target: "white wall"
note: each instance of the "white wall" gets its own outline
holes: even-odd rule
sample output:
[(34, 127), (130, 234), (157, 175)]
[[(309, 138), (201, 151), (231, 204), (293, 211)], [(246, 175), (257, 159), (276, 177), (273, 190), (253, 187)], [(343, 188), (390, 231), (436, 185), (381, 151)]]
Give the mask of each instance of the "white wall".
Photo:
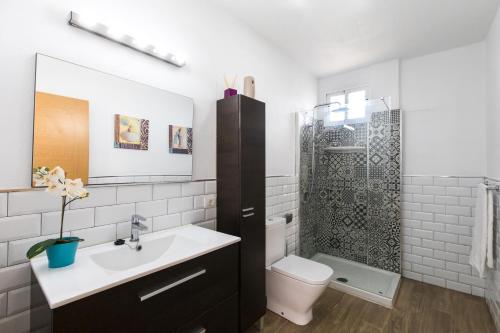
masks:
[[(2, 158), (0, 177), (0, 188), (29, 187), (30, 173), (35, 52), (40, 52), (194, 98), (195, 104), (194, 135), (194, 179), (214, 178), (216, 173), (215, 158), (215, 101), (222, 97), (223, 74), (238, 74), (240, 79), (247, 74), (256, 77), (256, 97), (267, 104), (267, 175), (294, 174), (294, 120), (290, 113), (312, 107), (316, 101), (316, 80), (308, 73), (241, 23), (214, 6), (202, 1), (147, 0), (140, 3), (130, 0), (119, 1), (77, 0), (64, 1), (50, 0), (37, 1), (19, 0), (2, 1), (0, 9), (0, 48), (3, 54), (0, 66), (0, 147)], [(91, 14), (101, 21), (145, 40), (183, 52), (190, 63), (186, 68), (178, 69), (124, 47), (69, 26), (66, 22), (70, 10), (85, 14)]]
[(487, 60), (486, 64), (487, 68), (487, 113), (486, 117), (487, 123), (487, 154), (488, 158), (487, 173), (488, 177), (500, 179), (500, 151), (499, 147), (500, 139), (500, 10), (499, 10), (493, 23), (486, 39), (486, 46)]
[(373, 99), (390, 96), (391, 98), (391, 108), (399, 108), (399, 60), (396, 59), (366, 67), (356, 70), (319, 79), (318, 82), (318, 103), (326, 103), (326, 94), (341, 90), (355, 88), (364, 86), (369, 87), (367, 99)]
[(484, 176), (486, 171), (486, 139), (485, 116), (486, 79), (485, 68), (485, 44), (481, 42), (463, 47), (416, 58), (401, 60), (401, 107), (404, 113), (403, 141), (404, 175), (439, 175)]
[[(403, 173), (409, 175), (435, 175), (482, 176), (486, 174), (486, 92), (485, 43), (481, 42), (463, 47), (414, 58), (390, 61), (318, 80), (318, 102), (324, 102), (327, 93), (339, 90), (363, 86), (368, 86), (369, 98), (373, 99), (384, 96), (391, 96), (393, 108), (401, 107), (403, 114)], [(500, 135), (500, 112), (492, 117), (490, 128), (495, 126), (490, 142), (497, 142)], [(500, 175), (500, 152), (496, 152), (496, 165), (497, 175)], [(499, 76), (500, 69), (498, 57), (493, 53), (491, 57), (496, 64), (496, 70)], [(496, 107), (500, 109), (500, 104), (496, 98)], [(490, 38), (498, 40), (498, 34)], [(490, 150), (495, 150), (493, 145)]]

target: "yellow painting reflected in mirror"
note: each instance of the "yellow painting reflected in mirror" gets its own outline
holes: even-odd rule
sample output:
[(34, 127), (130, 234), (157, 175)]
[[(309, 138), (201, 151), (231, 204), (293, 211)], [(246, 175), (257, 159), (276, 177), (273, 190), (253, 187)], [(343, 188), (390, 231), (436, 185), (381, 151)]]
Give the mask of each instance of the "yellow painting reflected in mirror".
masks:
[(76, 178), (81, 178), (84, 184), (88, 184), (89, 164), (89, 101), (65, 96), (36, 91), (35, 98), (34, 130), (33, 149), (33, 159), (32, 164), (33, 168), (45, 166), (52, 170), (55, 166), (59, 166), (66, 170), (67, 177)]

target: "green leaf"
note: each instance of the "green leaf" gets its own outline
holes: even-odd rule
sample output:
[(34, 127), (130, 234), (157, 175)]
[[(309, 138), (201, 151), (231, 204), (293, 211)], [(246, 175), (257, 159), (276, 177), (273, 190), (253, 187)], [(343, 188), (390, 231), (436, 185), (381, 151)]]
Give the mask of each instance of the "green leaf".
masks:
[(62, 237), (64, 238), (59, 238), (55, 240), (56, 242), (54, 243), (59, 244), (69, 243), (76, 242), (80, 242), (85, 240), (78, 237)]
[(56, 243), (58, 241), (55, 239), (49, 239), (35, 244), (27, 251), (26, 255), (28, 259), (30, 259), (36, 256), (44, 251), (48, 248)]

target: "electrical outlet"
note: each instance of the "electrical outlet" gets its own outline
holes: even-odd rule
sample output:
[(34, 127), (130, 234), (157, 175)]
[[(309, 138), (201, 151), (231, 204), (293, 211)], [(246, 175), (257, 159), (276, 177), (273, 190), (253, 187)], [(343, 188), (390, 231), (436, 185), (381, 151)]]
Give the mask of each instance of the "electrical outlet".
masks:
[(216, 196), (214, 195), (208, 195), (204, 197), (204, 208), (215, 208), (216, 206)]

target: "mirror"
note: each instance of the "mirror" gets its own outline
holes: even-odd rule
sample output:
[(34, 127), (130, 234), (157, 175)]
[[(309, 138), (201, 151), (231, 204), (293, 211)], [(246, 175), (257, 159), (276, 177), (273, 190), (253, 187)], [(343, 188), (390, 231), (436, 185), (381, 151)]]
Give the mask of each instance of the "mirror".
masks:
[(33, 168), (44, 166), (52, 168), (58, 165), (64, 168), (68, 178), (81, 178), (85, 184), (94, 184), (189, 181), (192, 175), (192, 146), (193, 99), (149, 86), (41, 54), (36, 55), (36, 71), (33, 150)]

